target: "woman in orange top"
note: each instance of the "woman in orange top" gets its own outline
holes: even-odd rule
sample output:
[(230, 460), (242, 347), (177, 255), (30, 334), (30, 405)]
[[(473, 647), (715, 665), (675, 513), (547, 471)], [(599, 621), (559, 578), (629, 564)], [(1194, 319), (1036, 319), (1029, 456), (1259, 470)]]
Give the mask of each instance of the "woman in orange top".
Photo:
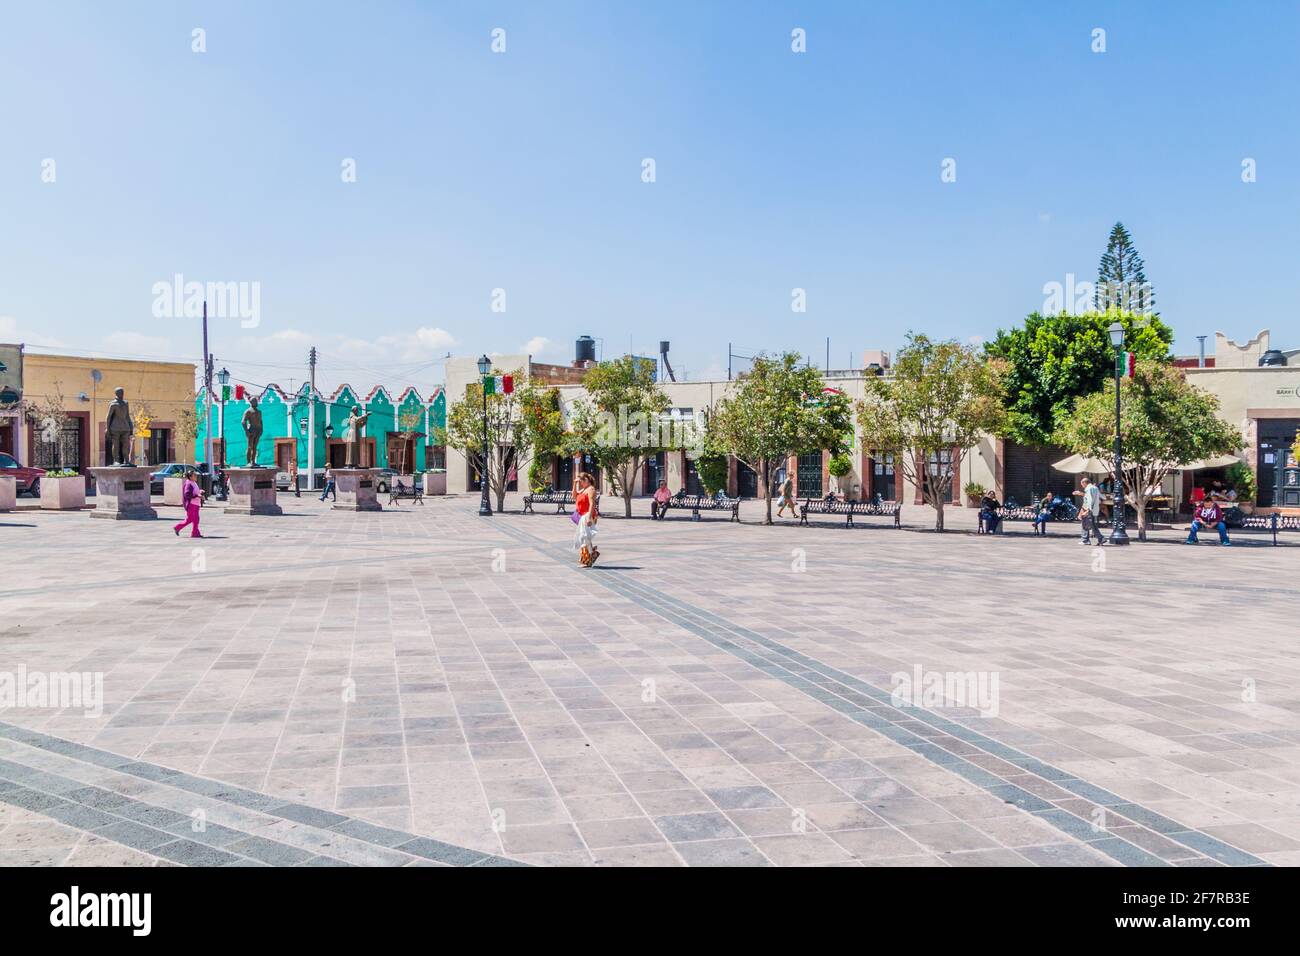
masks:
[(577, 516), (577, 532), (575, 540), (575, 547), (578, 551), (580, 564), (585, 567), (590, 567), (600, 555), (594, 541), (598, 516), (595, 485), (594, 480), (589, 473), (583, 472), (578, 475), (575, 485), (575, 512)]

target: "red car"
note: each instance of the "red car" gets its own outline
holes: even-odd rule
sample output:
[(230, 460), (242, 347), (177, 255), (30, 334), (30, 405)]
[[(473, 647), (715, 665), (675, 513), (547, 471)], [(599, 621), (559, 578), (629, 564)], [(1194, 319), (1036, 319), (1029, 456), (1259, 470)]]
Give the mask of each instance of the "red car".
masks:
[(45, 475), (45, 470), (40, 468), (21, 466), (11, 455), (4, 453), (0, 453), (0, 476), (16, 478), (16, 494), (22, 494), (25, 490), (34, 497), (39, 497), (40, 478)]

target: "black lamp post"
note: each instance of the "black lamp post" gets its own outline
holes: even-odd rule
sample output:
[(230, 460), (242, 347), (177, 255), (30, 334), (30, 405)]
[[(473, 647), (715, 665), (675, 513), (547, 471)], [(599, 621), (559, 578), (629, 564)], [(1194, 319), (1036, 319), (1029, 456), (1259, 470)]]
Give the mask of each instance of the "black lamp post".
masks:
[(1121, 411), (1121, 371), (1122, 349), (1125, 334), (1122, 324), (1116, 321), (1109, 328), (1110, 337), (1115, 353), (1114, 373), (1115, 383), (1115, 429), (1114, 452), (1114, 500), (1109, 541), (1110, 545), (1128, 545), (1130, 541), (1125, 529), (1125, 508), (1122, 472)]
[(491, 369), (491, 360), (484, 354), (478, 361), (477, 365), (481, 378), (480, 382), (483, 393), (483, 433), (482, 458), (480, 472), (481, 500), (478, 515), (491, 517), (493, 513), (489, 499), (488, 464), (489, 449), (486, 377)]
[[(224, 366), (217, 374), (218, 382), (221, 387), (221, 398), (219, 406), (219, 429), (221, 436), (221, 454), (223, 472), (227, 461), (227, 448), (225, 430), (224, 409), (226, 401), (226, 389), (230, 380), (230, 374)], [(209, 482), (214, 481), (216, 477), (216, 467), (215, 462), (208, 462)], [(224, 480), (217, 496), (219, 500), (226, 500)]]

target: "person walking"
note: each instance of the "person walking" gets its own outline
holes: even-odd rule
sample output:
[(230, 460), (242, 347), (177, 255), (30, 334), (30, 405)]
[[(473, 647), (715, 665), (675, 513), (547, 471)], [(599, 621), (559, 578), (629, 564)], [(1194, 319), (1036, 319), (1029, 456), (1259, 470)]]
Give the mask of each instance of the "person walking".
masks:
[(1086, 545), (1091, 543), (1090, 535), (1096, 533), (1096, 546), (1102, 546), (1104, 541), (1098, 522), (1101, 498), (1100, 489), (1085, 475), (1081, 481), (1083, 493), (1080, 514), (1082, 530), (1080, 543)]
[(335, 486), (335, 480), (331, 468), (327, 465), (324, 471), (324, 488), (322, 494), (318, 500), (325, 501), (327, 496), (331, 496), (336, 503), (337, 497)]
[(200, 509), (204, 496), (195, 479), (196, 475), (194, 469), (189, 469), (185, 472), (182, 489), (182, 501), (185, 512), (186, 520), (173, 526), (174, 534), (179, 537), (180, 531), (187, 526), (192, 526), (191, 537), (196, 538), (204, 537), (200, 531)]
[(295, 497), (301, 497), (300, 491), (298, 466), (296, 454), (289, 459), (289, 464), (288, 471), (289, 481), (293, 488)]
[(793, 478), (787, 476), (781, 486), (779, 505), (777, 513), (778, 517), (783, 516), (784, 509), (789, 507), (791, 512), (791, 517), (798, 517), (798, 511), (794, 495), (794, 483)]
[(584, 567), (592, 567), (600, 553), (595, 544), (596, 525), (598, 520), (598, 515), (595, 484), (591, 474), (582, 471), (575, 482), (575, 509), (574, 514), (577, 526), (575, 545), (579, 555), (579, 563)]
[(1226, 523), (1222, 507), (1219, 502), (1211, 498), (1206, 498), (1197, 507), (1194, 512), (1194, 516), (1189, 535), (1185, 543), (1194, 545), (1199, 543), (1198, 532), (1203, 527), (1213, 527), (1218, 531), (1220, 544), (1224, 546), (1230, 546)]

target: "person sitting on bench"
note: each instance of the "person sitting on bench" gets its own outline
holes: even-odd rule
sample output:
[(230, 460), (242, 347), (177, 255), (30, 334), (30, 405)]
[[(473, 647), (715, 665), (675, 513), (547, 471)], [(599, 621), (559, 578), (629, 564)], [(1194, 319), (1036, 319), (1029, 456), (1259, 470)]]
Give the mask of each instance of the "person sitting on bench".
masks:
[(1035, 535), (1046, 536), (1045, 524), (1052, 519), (1052, 513), (1054, 508), (1061, 503), (1061, 499), (1049, 491), (1039, 502), (1039, 509), (1033, 520), (1033, 528)]
[(982, 497), (979, 515), (979, 531), (986, 533), (995, 533), (1001, 520), (998, 511), (1000, 504), (991, 493), (986, 492)]
[(661, 479), (653, 496), (651, 511), (651, 515), (652, 519), (662, 519), (666, 514), (671, 497), (666, 480)]
[(1198, 505), (1193, 513), (1193, 520), (1188, 538), (1185, 543), (1190, 544), (1198, 544), (1198, 532), (1203, 527), (1214, 527), (1218, 532), (1221, 545), (1226, 546), (1231, 544), (1227, 532), (1226, 522), (1223, 514), (1223, 510), (1217, 501), (1207, 498)]

